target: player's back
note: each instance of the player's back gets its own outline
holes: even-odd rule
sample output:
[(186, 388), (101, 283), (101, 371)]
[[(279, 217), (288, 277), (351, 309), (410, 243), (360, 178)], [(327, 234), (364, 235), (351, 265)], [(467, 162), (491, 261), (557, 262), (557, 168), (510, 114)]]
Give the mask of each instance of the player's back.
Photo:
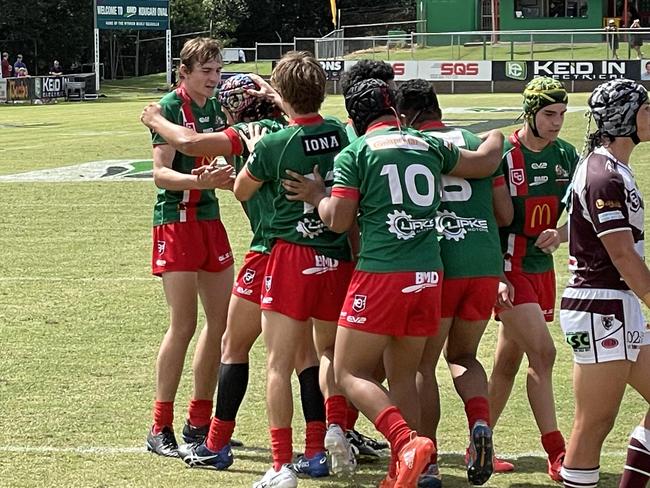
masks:
[(450, 171), (457, 162), (458, 150), (438, 139), (432, 139), (416, 131), (408, 129), (400, 130), (394, 126), (386, 124), (371, 126), (366, 134), (355, 141), (338, 156), (336, 163), (336, 187), (357, 189), (360, 195), (359, 208), (359, 218), (362, 240), (358, 269), (377, 272), (430, 270), (441, 268), (436, 232), (436, 211), (440, 202), (441, 173)]
[(338, 119), (327, 117), (316, 116), (309, 118), (298, 118), (281, 130), (265, 136), (256, 146), (248, 161), (247, 168), (250, 175), (258, 180), (268, 182), (273, 199), (271, 208), (266, 211), (270, 214), (269, 223), (269, 237), (316, 248), (324, 254), (339, 259), (349, 259), (349, 249), (346, 235), (334, 233), (327, 228), (314, 208), (310, 205), (300, 202), (288, 200), (281, 182), (289, 177), (287, 169), (309, 178), (313, 177), (314, 166), (318, 165), (320, 174), (325, 181), (327, 188), (331, 186), (333, 171), (334, 158), (348, 143), (344, 126)]

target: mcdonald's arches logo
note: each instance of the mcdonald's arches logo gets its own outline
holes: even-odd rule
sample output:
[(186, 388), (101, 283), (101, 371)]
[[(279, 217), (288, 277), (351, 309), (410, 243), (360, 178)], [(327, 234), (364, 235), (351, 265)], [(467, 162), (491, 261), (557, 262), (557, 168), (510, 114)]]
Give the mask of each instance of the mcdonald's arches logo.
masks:
[(557, 197), (534, 197), (526, 199), (525, 204), (525, 225), (524, 232), (526, 236), (533, 237), (538, 236), (542, 231), (550, 228), (554, 228), (556, 224), (558, 216), (558, 208), (559, 206)]

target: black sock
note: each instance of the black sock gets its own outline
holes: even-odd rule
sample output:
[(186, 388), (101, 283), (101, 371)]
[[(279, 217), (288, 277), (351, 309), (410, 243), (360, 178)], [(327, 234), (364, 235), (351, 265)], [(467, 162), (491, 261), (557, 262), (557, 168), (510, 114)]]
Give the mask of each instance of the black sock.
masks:
[(215, 417), (224, 421), (234, 421), (241, 404), (246, 393), (249, 375), (249, 363), (233, 364), (227, 364), (221, 363), (219, 373), (217, 396), (215, 411)]
[(319, 366), (315, 366), (304, 369), (298, 376), (300, 387), (300, 393), (302, 406), (304, 417), (306, 422), (318, 421), (325, 422), (326, 419), (324, 398), (320, 389), (319, 380)]

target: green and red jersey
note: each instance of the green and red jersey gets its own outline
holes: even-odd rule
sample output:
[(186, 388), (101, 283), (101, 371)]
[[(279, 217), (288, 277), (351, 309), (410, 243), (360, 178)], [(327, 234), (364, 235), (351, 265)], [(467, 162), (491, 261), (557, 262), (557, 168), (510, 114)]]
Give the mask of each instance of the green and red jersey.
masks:
[[(270, 253), (271, 247), (268, 236), (270, 209), (273, 203), (273, 195), (269, 184), (265, 183), (249, 200), (243, 203), (251, 228), (253, 235), (249, 250), (255, 252)], [(246, 146), (239, 135), (239, 131), (248, 132), (248, 123), (238, 123), (223, 131), (231, 141), (233, 161), (237, 174), (243, 169), (250, 154)], [(268, 133), (276, 132), (286, 127), (287, 121), (282, 117), (273, 120), (265, 119), (254, 123), (266, 129)]]
[(347, 260), (351, 258), (346, 234), (338, 234), (326, 227), (314, 207), (306, 203), (288, 200), (281, 180), (289, 177), (285, 171), (291, 170), (307, 177), (312, 177), (314, 167), (318, 164), (320, 173), (327, 186), (331, 188), (334, 158), (348, 143), (344, 125), (336, 118), (318, 116), (294, 119), (286, 128), (266, 135), (256, 145), (246, 164), (246, 170), (251, 178), (267, 184), (273, 204), (263, 210), (268, 216), (268, 239), (272, 242), (277, 239), (300, 245), (312, 247), (322, 254), (336, 259)]
[[(503, 258), (501, 252), (498, 226), (493, 211), (493, 186), (504, 185), (503, 169), (499, 167), (491, 177), (479, 179), (467, 179), (446, 175), (442, 175), (442, 199), (438, 212), (438, 232), (442, 235), (439, 243), (441, 256), (444, 266), (444, 278), (492, 277), (501, 276), (503, 267)], [(476, 135), (464, 129), (447, 127), (442, 122), (427, 122), (418, 129), (429, 135), (445, 140), (461, 148), (476, 150), (482, 142)]]
[[(159, 188), (153, 216), (153, 226), (174, 222), (186, 222), (200, 220), (211, 220), (219, 218), (219, 211), (218, 202), (214, 190), (194, 190), (176, 191)], [(209, 98), (203, 107), (199, 107), (187, 94), (182, 86), (164, 96), (159, 102), (162, 108), (162, 115), (168, 120), (201, 133), (215, 132), (225, 128), (225, 117), (216, 98)], [(205, 156), (197, 157), (188, 156), (176, 151), (172, 165), (172, 169), (181, 173), (190, 174), (193, 169), (210, 163), (211, 158)], [(156, 145), (168, 143), (159, 134), (152, 133), (152, 143)]]
[(545, 253), (535, 246), (535, 242), (543, 230), (555, 228), (564, 208), (562, 200), (565, 195), (578, 161), (578, 155), (574, 146), (561, 139), (552, 142), (541, 151), (535, 152), (523, 146), (516, 132), (505, 141), (502, 163), (503, 170), (513, 203), (514, 217), (511, 225), (500, 229), (502, 250), (505, 257), (504, 271), (522, 271), (528, 273), (541, 273), (553, 270), (553, 255)]
[(429, 271), (442, 269), (436, 229), (436, 215), (439, 204), (442, 184), (441, 175), (452, 171), (459, 159), (459, 151), (456, 146), (440, 139), (432, 138), (412, 129), (398, 129), (396, 123), (377, 123), (370, 126), (366, 133), (340, 153), (335, 162), (333, 196), (359, 200), (359, 222), (361, 234), (361, 250), (356, 269), (369, 272), (390, 272)]

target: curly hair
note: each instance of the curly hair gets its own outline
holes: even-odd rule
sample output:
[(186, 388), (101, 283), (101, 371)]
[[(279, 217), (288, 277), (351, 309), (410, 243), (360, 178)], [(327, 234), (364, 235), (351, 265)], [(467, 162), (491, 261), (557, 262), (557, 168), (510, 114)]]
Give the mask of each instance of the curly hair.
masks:
[(376, 79), (387, 82), (394, 80), (395, 75), (391, 65), (383, 61), (379, 61), (364, 59), (354, 64), (349, 70), (343, 73), (340, 81), (343, 95), (354, 85), (360, 81), (368, 79)]

